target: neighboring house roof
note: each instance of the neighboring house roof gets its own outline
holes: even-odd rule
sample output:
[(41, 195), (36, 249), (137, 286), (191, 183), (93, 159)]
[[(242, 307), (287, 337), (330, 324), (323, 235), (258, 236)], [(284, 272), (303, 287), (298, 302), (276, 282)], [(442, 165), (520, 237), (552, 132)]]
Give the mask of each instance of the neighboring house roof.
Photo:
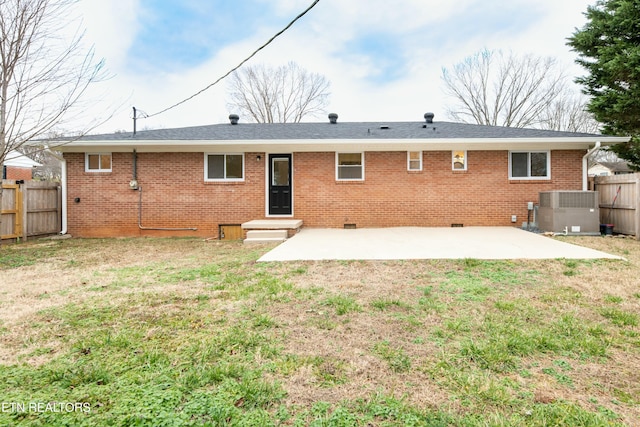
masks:
[(600, 165), (607, 169), (612, 173), (616, 174), (617, 173), (629, 173), (633, 172), (629, 166), (627, 162), (621, 161), (616, 162), (596, 162)]
[(260, 124), (256, 123), (225, 124), (141, 131), (134, 135), (130, 133), (117, 133), (101, 135), (89, 135), (67, 143), (58, 149), (67, 152), (77, 152), (101, 148), (107, 151), (123, 151), (133, 148), (143, 151), (201, 151), (206, 148), (230, 149), (241, 146), (244, 151), (254, 150), (259, 151), (331, 151), (350, 148), (366, 151), (375, 151), (416, 149), (427, 150), (450, 149), (454, 142), (459, 149), (512, 149), (519, 143), (526, 144), (527, 149), (587, 149), (597, 141), (605, 145), (627, 142), (629, 138), (580, 133), (444, 122), (417, 122), (383, 122), (289, 123)]
[(7, 155), (4, 161), (4, 166), (14, 167), (29, 168), (41, 166), (41, 164), (34, 161), (25, 155), (14, 150), (11, 150)]

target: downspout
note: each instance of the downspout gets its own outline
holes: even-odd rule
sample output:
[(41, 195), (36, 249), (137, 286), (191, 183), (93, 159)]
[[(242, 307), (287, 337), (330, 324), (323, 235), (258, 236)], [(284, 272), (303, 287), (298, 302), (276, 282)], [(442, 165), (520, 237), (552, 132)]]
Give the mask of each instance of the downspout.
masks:
[(582, 190), (584, 191), (588, 191), (588, 158), (594, 153), (600, 149), (601, 143), (602, 142), (598, 141), (594, 144), (596, 145), (591, 149), (584, 155), (582, 160), (583, 164), (583, 186)]
[(60, 235), (64, 235), (67, 234), (67, 229), (68, 225), (67, 218), (67, 162), (63, 157), (61, 160), (61, 196), (62, 200), (61, 207), (62, 210), (61, 215), (61, 228)]

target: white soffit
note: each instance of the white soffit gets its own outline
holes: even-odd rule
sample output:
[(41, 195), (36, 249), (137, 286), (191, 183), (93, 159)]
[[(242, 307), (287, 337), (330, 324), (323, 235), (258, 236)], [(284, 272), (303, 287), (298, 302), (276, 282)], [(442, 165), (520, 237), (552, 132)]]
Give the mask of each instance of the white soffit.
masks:
[(600, 138), (530, 138), (508, 139), (398, 139), (360, 139), (338, 140), (323, 139), (297, 140), (130, 140), (76, 141), (55, 147), (62, 152), (89, 152), (93, 151), (114, 152), (127, 152), (135, 149), (139, 152), (223, 152), (227, 151), (258, 152), (318, 152), (351, 150), (360, 151), (445, 151), (453, 149), (502, 151), (503, 150), (566, 150), (591, 148), (598, 140), (604, 145), (622, 143), (629, 140), (624, 137), (602, 137)]

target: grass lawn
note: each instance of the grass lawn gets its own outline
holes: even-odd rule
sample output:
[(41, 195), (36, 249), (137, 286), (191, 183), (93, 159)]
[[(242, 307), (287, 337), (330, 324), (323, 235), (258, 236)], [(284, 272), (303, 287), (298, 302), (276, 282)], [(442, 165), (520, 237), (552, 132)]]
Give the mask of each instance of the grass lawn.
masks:
[(37, 241), (0, 247), (0, 426), (415, 426), (634, 426), (640, 423), (640, 243), (632, 239), (588, 237), (562, 239), (626, 257), (628, 261), (479, 261), (385, 261), (255, 263), (271, 247), (245, 247), (239, 242), (207, 242), (195, 239), (75, 239), (60, 241)]

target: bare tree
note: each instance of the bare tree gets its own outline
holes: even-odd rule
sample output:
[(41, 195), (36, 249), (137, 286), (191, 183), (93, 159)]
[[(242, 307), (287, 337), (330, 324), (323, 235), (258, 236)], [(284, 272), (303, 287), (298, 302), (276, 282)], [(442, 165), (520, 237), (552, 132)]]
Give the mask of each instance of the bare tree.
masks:
[(283, 123), (292, 122), (297, 123), (307, 116), (316, 116), (324, 112), (328, 103), (330, 82), (322, 75), (310, 72), (300, 67), (293, 61), (287, 64), (276, 68), (263, 65), (248, 66), (233, 73), (228, 84), (228, 92), (229, 100), (226, 104), (231, 111), (258, 123)]
[[(0, 168), (9, 151), (19, 149), (29, 141), (43, 136), (62, 123), (77, 108), (89, 85), (102, 77), (103, 62), (94, 60), (93, 49), (85, 50), (81, 44), (83, 33), (77, 29), (74, 33), (72, 24), (69, 20), (75, 0), (0, 0)], [(2, 191), (0, 186), (0, 205), (2, 201)]]
[(31, 159), (40, 164), (40, 166), (35, 167), (33, 175), (35, 180), (59, 182), (61, 179), (62, 166), (61, 157), (61, 153), (55, 151), (47, 144), (29, 144), (21, 147), (21, 152)]
[(604, 148), (595, 152), (589, 159), (589, 167), (593, 166), (594, 164), (602, 162), (613, 163), (621, 162), (622, 163), (626, 163), (626, 161), (618, 156), (615, 152), (611, 150), (611, 147), (604, 147)]
[(519, 127), (534, 127), (559, 130), (581, 131), (585, 132), (597, 131), (597, 125), (585, 110), (586, 101), (582, 101), (571, 92), (569, 80), (555, 59), (535, 56), (530, 54), (521, 56), (515, 54), (484, 50), (467, 58), (450, 69), (443, 67), (442, 76), (447, 94), (454, 98), (456, 102), (448, 111), (449, 116), (458, 121), (498, 126)]
[(581, 94), (572, 94), (568, 91), (563, 96), (559, 97), (551, 104), (546, 108), (541, 118), (541, 122), (539, 127), (550, 130), (591, 133), (595, 134), (600, 132), (601, 125), (595, 119), (592, 113), (587, 111), (588, 98)]

